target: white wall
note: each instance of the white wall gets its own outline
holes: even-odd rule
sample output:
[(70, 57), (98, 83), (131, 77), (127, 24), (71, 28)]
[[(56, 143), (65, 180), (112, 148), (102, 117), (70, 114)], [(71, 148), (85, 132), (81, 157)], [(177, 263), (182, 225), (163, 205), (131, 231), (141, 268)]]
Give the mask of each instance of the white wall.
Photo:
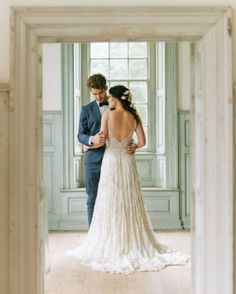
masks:
[(61, 111), (61, 44), (44, 44), (42, 50), (42, 71), (43, 77), (42, 84), (43, 106), (44, 111)]

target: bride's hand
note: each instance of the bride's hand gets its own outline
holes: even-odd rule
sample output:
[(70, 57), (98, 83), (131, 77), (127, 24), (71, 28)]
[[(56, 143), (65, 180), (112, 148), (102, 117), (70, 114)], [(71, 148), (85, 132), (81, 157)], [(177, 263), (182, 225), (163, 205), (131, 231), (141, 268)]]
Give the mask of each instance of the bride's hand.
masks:
[(128, 145), (126, 149), (127, 153), (130, 154), (134, 154), (137, 148), (137, 144), (131, 143), (133, 144)]
[(93, 143), (95, 145), (101, 145), (101, 146), (105, 144), (106, 140), (106, 138), (102, 131), (98, 133), (94, 136), (91, 136), (91, 143)]
[(82, 147), (84, 152), (87, 152), (90, 148), (86, 145), (83, 144)]

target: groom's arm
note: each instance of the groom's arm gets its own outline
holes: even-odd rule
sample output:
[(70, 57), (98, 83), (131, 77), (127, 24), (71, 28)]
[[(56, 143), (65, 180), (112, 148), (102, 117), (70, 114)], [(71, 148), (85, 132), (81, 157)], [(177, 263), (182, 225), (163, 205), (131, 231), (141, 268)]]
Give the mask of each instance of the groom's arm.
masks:
[(90, 147), (83, 145), (83, 148), (84, 152), (88, 151), (90, 149), (94, 149), (98, 148), (102, 146), (106, 143), (107, 132), (108, 132), (107, 128), (107, 124), (108, 112), (104, 112), (102, 116), (100, 131), (96, 135), (91, 137), (90, 140), (93, 143), (91, 147)]
[(79, 142), (85, 145), (90, 146), (89, 142), (90, 138), (90, 136), (88, 126), (88, 119), (84, 108), (83, 106), (81, 110), (80, 117), (79, 126), (78, 135), (77, 137)]

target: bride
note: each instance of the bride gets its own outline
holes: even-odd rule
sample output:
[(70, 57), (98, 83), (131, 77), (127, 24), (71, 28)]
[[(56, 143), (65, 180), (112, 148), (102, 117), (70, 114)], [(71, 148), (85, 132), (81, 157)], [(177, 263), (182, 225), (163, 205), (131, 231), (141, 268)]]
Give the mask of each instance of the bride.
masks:
[[(142, 196), (141, 186), (139, 179), (134, 155), (127, 152), (126, 149), (130, 142), (135, 131), (138, 139), (136, 148), (142, 148), (145, 144), (145, 137), (140, 117), (137, 112), (132, 103), (132, 97), (129, 89), (122, 85), (110, 87), (108, 100), (111, 111), (105, 112), (102, 117), (101, 128), (100, 132), (106, 137), (107, 145), (103, 159), (97, 197), (92, 222), (85, 241), (77, 248), (66, 253), (69, 255), (78, 258), (81, 263), (90, 266), (95, 270), (105, 271), (113, 273), (129, 273), (137, 271), (157, 271), (169, 265), (180, 265), (184, 264), (189, 260), (189, 256), (173, 250), (160, 243), (156, 238), (150, 222)], [(91, 148), (96, 148), (100, 146), (94, 146)]]

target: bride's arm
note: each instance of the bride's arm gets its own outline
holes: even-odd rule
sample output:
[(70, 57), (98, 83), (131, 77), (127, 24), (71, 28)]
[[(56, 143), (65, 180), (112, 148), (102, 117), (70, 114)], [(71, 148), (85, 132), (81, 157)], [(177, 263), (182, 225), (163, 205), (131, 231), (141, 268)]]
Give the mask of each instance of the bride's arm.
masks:
[(100, 131), (100, 133), (102, 133), (107, 140), (108, 130), (108, 118), (109, 112), (107, 111), (105, 111), (102, 116)]
[[(107, 138), (108, 128), (107, 123), (108, 115), (108, 111), (107, 111), (103, 113), (101, 121), (101, 125), (99, 133), (101, 135), (106, 139)], [(104, 145), (105, 144), (94, 144), (90, 147), (86, 146), (83, 146), (83, 149), (85, 152), (91, 149), (95, 149)]]
[(138, 142), (136, 144), (136, 149), (139, 148), (143, 148), (141, 147), (145, 146), (146, 142), (145, 134), (143, 128), (141, 120), (140, 121), (139, 123), (138, 123), (135, 131), (138, 139)]

